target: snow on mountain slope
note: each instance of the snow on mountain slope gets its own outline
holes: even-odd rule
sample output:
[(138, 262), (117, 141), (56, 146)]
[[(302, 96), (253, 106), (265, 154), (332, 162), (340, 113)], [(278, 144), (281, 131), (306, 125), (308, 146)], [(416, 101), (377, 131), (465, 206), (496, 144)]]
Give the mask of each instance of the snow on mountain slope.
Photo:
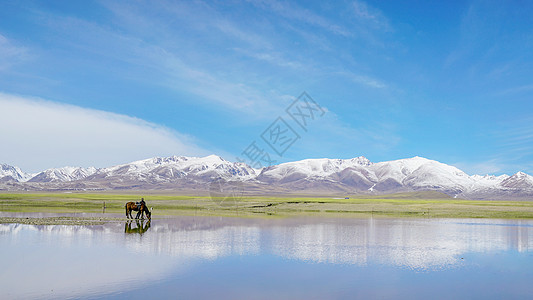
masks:
[(426, 163), (430, 162), (430, 160), (424, 158), (418, 157), (413, 158), (396, 160), (377, 163), (373, 165), (373, 169), (376, 175), (378, 180), (383, 180), (392, 179), (398, 182), (402, 182), (405, 177), (412, 174), (416, 170)]
[(455, 191), (458, 193), (469, 188), (473, 183), (472, 178), (465, 173), (455, 167), (444, 164), (436, 161), (418, 157), (411, 158), (379, 163), (373, 165), (374, 171), (380, 183), (388, 180), (396, 182), (401, 186), (407, 186), (419, 189), (427, 189), (448, 191), (450, 192)]
[(137, 161), (126, 164), (100, 169), (92, 176), (88, 179), (93, 180), (108, 178), (118, 178), (122, 177), (131, 180), (138, 179), (136, 180), (159, 182), (171, 181), (178, 178), (191, 178), (207, 180), (215, 178), (223, 178), (237, 180), (243, 180), (251, 178), (256, 175), (256, 170), (243, 163), (235, 163), (227, 161), (216, 155), (212, 155), (204, 157), (186, 157), (182, 156), (158, 157)]
[(525, 173), (521, 172), (517, 172), (517, 173), (501, 181), (499, 185), (502, 187), (506, 188), (517, 189), (525, 189), (532, 188), (533, 186), (533, 177)]
[(60, 168), (56, 168), (48, 169), (32, 177), (28, 182), (67, 182), (84, 179), (95, 173), (97, 169), (93, 167), (86, 168), (76, 167), (64, 167)]
[(262, 170), (262, 171), (256, 178), (257, 180), (265, 182), (276, 182), (274, 181), (289, 182), (304, 179), (312, 179), (316, 180), (325, 179), (334, 174), (349, 168), (363, 168), (372, 164), (369, 160), (364, 157), (359, 157), (351, 159), (329, 159), (325, 158), (321, 159), (309, 159), (293, 162), (285, 163), (268, 167)]
[(0, 181), (7, 181), (11, 180), (19, 182), (24, 182), (28, 180), (32, 177), (32, 175), (27, 173), (22, 172), (20, 168), (11, 166), (6, 164), (0, 164)]
[(428, 188), (443, 190), (454, 190), (463, 189), (472, 184), (471, 178), (465, 173), (454, 167), (434, 161), (419, 157), (378, 163), (372, 163), (364, 157), (350, 159), (310, 159), (282, 164), (265, 168), (256, 180), (270, 183), (278, 182), (283, 184), (300, 180), (327, 180), (344, 184), (360, 190), (369, 190), (386, 191), (399, 189), (404, 187), (419, 188), (417, 189)]
[(467, 190), (467, 192), (486, 192), (488, 191), (502, 188), (501, 184), (505, 180), (511, 176), (505, 174), (500, 176), (490, 175), (485, 175), (483, 176), (479, 175), (475, 175), (471, 176), (473, 182), (471, 186)]
[(299, 188), (306, 189), (312, 187), (312, 181), (318, 186), (330, 185), (340, 185), (356, 192), (388, 192), (422, 190), (434, 190), (444, 192), (453, 196), (476, 192), (486, 192), (501, 188), (533, 190), (533, 177), (523, 173), (518, 173), (510, 177), (506, 175), (496, 176), (470, 176), (457, 168), (440, 162), (420, 157), (416, 157), (377, 163), (373, 163), (363, 157), (352, 159), (310, 159), (282, 164), (265, 168), (255, 179), (264, 183), (286, 185), (290, 184), (291, 188)]
[(182, 156), (156, 157), (100, 169), (67, 167), (46, 170), (33, 176), (23, 172), (18, 168), (0, 164), (0, 180), (9, 189), (13, 181), (23, 184), (30, 188), (44, 189), (48, 187), (59, 188), (99, 188), (110, 189), (119, 188), (156, 189), (160, 188), (169, 189), (185, 187), (195, 189), (208, 189), (208, 183), (221, 178), (230, 181), (245, 181), (248, 186), (260, 191), (267, 186), (271, 190), (302, 191), (344, 192), (357, 193), (387, 193), (405, 191), (434, 190), (460, 197), (486, 199), (496, 196), (501, 198), (512, 197), (533, 197), (533, 177), (522, 172), (509, 176), (476, 175), (470, 176), (457, 168), (440, 162), (420, 157), (373, 163), (364, 157), (358, 157), (350, 159), (310, 159), (280, 164), (256, 170), (244, 163), (226, 161), (215, 154), (204, 157), (188, 157)]

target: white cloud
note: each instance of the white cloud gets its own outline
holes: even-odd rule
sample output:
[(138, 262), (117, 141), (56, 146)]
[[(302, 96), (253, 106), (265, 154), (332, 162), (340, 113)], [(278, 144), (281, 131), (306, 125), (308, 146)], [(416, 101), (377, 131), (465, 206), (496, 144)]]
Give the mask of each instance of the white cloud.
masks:
[(27, 172), (34, 172), (53, 167), (60, 167), (68, 165), (102, 167), (155, 156), (182, 155), (204, 155), (210, 153), (195, 144), (192, 138), (156, 124), (128, 116), (37, 99), (0, 93), (0, 162), (18, 166)]

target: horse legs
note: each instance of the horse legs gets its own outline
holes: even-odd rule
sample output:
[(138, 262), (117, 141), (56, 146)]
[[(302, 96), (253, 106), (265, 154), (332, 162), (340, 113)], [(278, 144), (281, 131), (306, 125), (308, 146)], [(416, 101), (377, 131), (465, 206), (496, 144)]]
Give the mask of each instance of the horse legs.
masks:
[(133, 217), (131, 213), (132, 211), (132, 209), (127, 208), (126, 211), (126, 215), (128, 219), (133, 219)]
[(128, 208), (126, 204), (125, 209), (125, 211), (127, 219), (129, 219), (128, 212)]

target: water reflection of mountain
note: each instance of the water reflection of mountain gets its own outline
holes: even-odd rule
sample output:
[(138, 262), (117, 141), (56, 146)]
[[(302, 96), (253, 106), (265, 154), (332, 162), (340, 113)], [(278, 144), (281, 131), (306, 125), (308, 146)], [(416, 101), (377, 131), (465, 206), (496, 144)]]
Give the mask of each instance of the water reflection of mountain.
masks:
[(467, 252), (484, 252), (509, 250), (526, 251), (533, 248), (531, 236), (532, 223), (524, 221), (502, 221), (466, 222), (435, 220), (383, 219), (340, 219), (332, 220), (316, 219), (312, 220), (296, 219), (275, 221), (255, 220), (210, 219), (198, 218), (171, 223), (152, 226), (157, 234), (150, 236), (150, 247), (146, 249), (146, 243), (131, 245), (141, 250), (174, 255), (213, 258), (234, 254), (272, 253), (283, 257), (307, 261), (349, 264), (365, 264), (371, 262), (415, 268), (435, 268), (453, 265)]
[(335, 223), (310, 224), (305, 226), (280, 228), (282, 234), (276, 234), (272, 244), (273, 252), (285, 257), (320, 262), (355, 264), (364, 264), (370, 261), (390, 265), (404, 266), (414, 268), (435, 268), (453, 265), (460, 260), (460, 256), (468, 252), (483, 252), (515, 249), (522, 251), (530, 249), (532, 245), (529, 238), (531, 232), (529, 227), (496, 225), (462, 224), (441, 221), (373, 219), (355, 221), (356, 225), (348, 222), (339, 224)]
[[(401, 266), (420, 269), (451, 266), (459, 262), (462, 255), (469, 252), (493, 252), (509, 250), (526, 251), (533, 249), (533, 223), (528, 221), (519, 221), (483, 220), (479, 221), (418, 219), (301, 219), (275, 220), (259, 220), (224, 218), (186, 217), (153, 220), (149, 231), (142, 235), (127, 235), (122, 238), (117, 238), (117, 233), (124, 232), (124, 224), (107, 224), (103, 226), (31, 226), (45, 234), (60, 234), (64, 243), (75, 242), (75, 237), (81, 235), (96, 244), (109, 243), (121, 243), (136, 252), (168, 255), (183, 258), (193, 258), (210, 259), (235, 254), (249, 254), (268, 253), (287, 258), (308, 261), (341, 264), (361, 264), (374, 263)], [(0, 234), (9, 231), (14, 234), (20, 226), (14, 225), (0, 225)]]

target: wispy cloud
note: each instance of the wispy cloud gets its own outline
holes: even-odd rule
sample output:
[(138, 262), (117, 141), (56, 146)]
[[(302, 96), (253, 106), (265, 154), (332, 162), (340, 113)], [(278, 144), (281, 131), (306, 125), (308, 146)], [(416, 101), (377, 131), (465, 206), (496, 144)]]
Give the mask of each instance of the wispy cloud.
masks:
[[(244, 79), (240, 80), (219, 72), (222, 67), (202, 65), (203, 59), (191, 59), (185, 61), (185, 57), (190, 56), (194, 50), (180, 49), (156, 39), (150, 43), (138, 36), (128, 33), (142, 30), (136, 27), (131, 27), (127, 32), (117, 32), (94, 23), (74, 18), (64, 18), (53, 16), (49, 23), (57, 27), (64, 28), (68, 35), (72, 35), (72, 46), (85, 51), (132, 65), (142, 66), (146, 70), (137, 79), (144, 82), (148, 81), (155, 85), (162, 86), (182, 92), (186, 92), (198, 96), (204, 100), (203, 104), (207, 106), (218, 105), (223, 108), (252, 115), (256, 117), (278, 110), (278, 104), (282, 99), (272, 98), (273, 94), (267, 94), (249, 84)], [(87, 30), (90, 34), (82, 36), (73, 36), (81, 30)], [(154, 76), (146, 77), (146, 72), (152, 72)], [(135, 72), (127, 75), (135, 79)], [(151, 28), (151, 25), (142, 25), (147, 27), (142, 29)], [(272, 60), (281, 58), (271, 56)], [(149, 23), (145, 19), (142, 24)], [(162, 35), (172, 35), (167, 32)], [(210, 58), (216, 60), (216, 55)], [(202, 58), (209, 57), (210, 53)], [(266, 53), (264, 59), (268, 58)]]
[(378, 9), (369, 5), (362, 1), (354, 1), (352, 4), (355, 17), (369, 26), (369, 27), (385, 31), (393, 31), (389, 21), (382, 12)]
[(285, 58), (282, 53), (278, 52), (269, 52), (251, 51), (246, 49), (240, 48), (234, 48), (235, 51), (244, 55), (250, 57), (276, 65), (281, 67), (299, 70), (309, 69), (309, 65), (294, 60), (290, 60)]
[[(152, 36), (160, 44), (162, 39), (167, 39), (166, 43), (169, 44), (185, 42), (184, 37), (177, 34), (174, 26), (184, 25), (189, 33), (197, 33), (199, 38), (207, 36), (213, 37), (215, 41), (221, 41), (216, 37), (223, 37), (235, 42), (239, 41), (260, 49), (268, 49), (272, 47), (271, 42), (261, 34), (247, 27), (242, 26), (231, 18), (221, 13), (209, 3), (201, 1), (185, 1), (181, 2), (171, 1), (161, 1), (156, 3), (144, 2), (140, 2), (135, 5), (127, 5), (105, 1), (101, 3), (110, 10), (117, 18), (118, 25), (129, 30), (134, 29), (138, 36)], [(170, 21), (173, 26), (168, 26)]]
[(530, 27), (529, 22), (524, 20), (530, 20), (531, 8), (526, 5), (521, 6), (499, 1), (484, 1), (474, 0), (468, 2), (462, 14), (455, 45), (451, 44), (452, 48), (444, 62), (445, 68), (456, 67), (461, 71), (464, 67), (468, 70), (465, 74), (477, 77), (496, 79), (503, 75), (508, 76), (528, 62), (526, 53), (531, 52), (531, 33), (522, 30)]
[(470, 175), (499, 175), (509, 169), (509, 165), (496, 159), (490, 159), (485, 161), (479, 162), (460, 162), (452, 163), (450, 164), (458, 168), (466, 173)]
[(257, 116), (275, 110), (275, 105), (268, 100), (274, 100), (270, 99), (260, 91), (250, 86), (243, 82), (240, 83), (224, 79), (217, 75), (187, 64), (177, 56), (161, 48), (148, 46), (137, 49), (144, 59), (148, 59), (151, 63), (152, 67), (157, 69), (167, 75), (165, 79), (158, 83), (164, 85), (169, 88), (189, 92), (202, 97), (210, 103), (214, 103), (241, 112), (251, 113)]
[[(186, 42), (178, 49), (156, 38), (151, 38), (153, 42), (149, 45), (136, 41), (127, 49), (137, 49), (148, 57), (139, 61), (150, 61), (151, 65), (165, 71), (169, 76), (165, 81), (170, 86), (186, 90), (212, 101), (243, 112), (270, 112), (278, 110), (282, 99), (272, 99), (273, 94), (262, 92), (262, 87), (257, 87), (250, 83), (250, 77), (231, 78), (226, 71), (221, 75), (219, 71), (222, 66), (214, 65), (195, 65), (194, 58), (186, 61), (182, 58), (190, 56), (191, 49), (187, 49)], [(200, 54), (207, 58), (202, 61), (224, 61), (224, 51), (232, 50), (239, 54), (280, 67), (305, 72), (309, 76), (323, 77), (325, 72), (339, 72), (329, 65), (322, 66), (313, 59), (303, 60), (298, 50), (278, 44), (282, 42), (269, 35), (270, 31), (265, 34), (253, 25), (243, 28), (242, 23), (238, 23), (221, 14), (207, 3), (199, 1), (192, 3), (175, 3), (163, 2), (164, 14), (170, 15), (178, 20), (185, 21), (189, 30), (197, 31), (200, 36), (209, 39), (213, 38), (213, 32), (235, 41), (232, 47), (222, 49), (220, 54), (213, 52)], [(319, 15), (297, 5), (276, 1), (251, 1), (254, 5), (273, 12), (283, 18), (321, 28), (331, 33), (346, 36), (352, 35), (345, 28)], [(108, 5), (129, 32), (150, 32), (155, 30), (152, 35), (165, 37), (169, 40), (174, 40), (178, 43), (184, 38), (171, 31), (166, 30), (167, 26), (156, 19), (147, 17), (143, 11), (129, 6)], [(381, 24), (383, 28), (388, 22), (381, 12), (361, 2), (358, 6), (358, 12), (366, 22)], [(373, 88), (381, 89), (388, 87), (382, 81), (367, 74), (353, 72), (350, 76), (352, 81)], [(311, 34), (309, 30), (301, 30), (292, 23), (282, 25), (299, 34), (305, 34), (304, 40), (312, 39), (312, 44), (320, 43), (329, 53), (333, 48), (328, 45), (329, 41)], [(257, 71), (247, 65), (240, 65), (241, 69), (253, 74)], [(147, 10), (161, 11), (155, 6), (150, 6)]]
[[(350, 49), (340, 50), (335, 41), (340, 40), (344, 43), (353, 37), (351, 23), (302, 8), (296, 4), (274, 1), (254, 2), (256, 6), (247, 5), (246, 11), (269, 10), (270, 14), (261, 13), (257, 19), (243, 20), (248, 15), (237, 12), (227, 13), (225, 9), (232, 8), (232, 3), (215, 4), (199, 1), (174, 2), (170, 1), (123, 3), (103, 1), (103, 5), (112, 15), (112, 21), (100, 22), (91, 18), (84, 19), (83, 15), (65, 16), (46, 10), (41, 11), (36, 23), (50, 33), (54, 48), (45, 53), (62, 62), (57, 53), (67, 53), (69, 60), (79, 63), (80, 67), (92, 68), (94, 63), (98, 68), (97, 73), (107, 69), (129, 85), (139, 83), (143, 86), (153, 87), (177, 108), (181, 105), (198, 106), (199, 110), (207, 109), (232, 127), (232, 119), (229, 114), (249, 121), (241, 122), (256, 125), (268, 122), (284, 110), (294, 97), (288, 97), (314, 86), (325, 96), (329, 87), (328, 83), (337, 80), (356, 83), (355, 88), (359, 85), (379, 90), (389, 87), (386, 83), (368, 72), (370, 68), (362, 63), (346, 62)], [(339, 122), (329, 117), (321, 122), (323, 128), (316, 131), (318, 139), (325, 136), (336, 137), (332, 142), (358, 137), (360, 143), (376, 145), (371, 149), (385, 148), (398, 139), (381, 127), (353, 129), (349, 122)], [(372, 28), (381, 28), (376, 22), (385, 22), (376, 9), (366, 6), (366, 15), (358, 17)], [(352, 12), (353, 8), (348, 5), (342, 7)], [(332, 99), (323, 99), (324, 103), (337, 101)], [(155, 152), (142, 156), (155, 156)], [(354, 71), (353, 65), (361, 68)], [(379, 137), (389, 137), (386, 141)]]
[(352, 35), (349, 30), (321, 16), (295, 4), (271, 0), (261, 0), (255, 1), (253, 0), (248, 2), (250, 2), (258, 6), (271, 11), (285, 18), (298, 21), (310, 25), (326, 30), (334, 34), (344, 36), (350, 36)]
[(61, 167), (67, 165), (101, 167), (161, 155), (201, 155), (210, 153), (197, 145), (194, 138), (162, 126), (133, 117), (107, 112), (33, 98), (0, 93), (0, 110), (2, 114), (0, 121), (0, 133), (3, 145), (0, 149), (0, 159), (5, 163), (16, 165), (29, 173), (52, 167)]
[(522, 163), (518, 160), (508, 157), (498, 156), (500, 157), (490, 158), (485, 160), (473, 161), (467, 161), (452, 163), (450, 164), (462, 170), (466, 173), (470, 175), (495, 175), (497, 176), (505, 174), (508, 175), (512, 175), (518, 172), (524, 172), (533, 175), (533, 163)]
[(380, 89), (387, 88), (387, 85), (381, 81), (377, 79), (365, 75), (361, 75), (350, 73), (343, 73), (345, 74), (355, 82), (369, 87), (374, 88)]
[[(359, 156), (366, 156), (370, 158), (387, 154), (403, 141), (394, 122), (389, 122), (378, 120), (368, 122), (364, 125), (355, 128), (350, 126), (338, 115), (333, 112), (329, 111), (321, 118), (310, 124), (309, 130), (295, 146), (294, 151), (290, 151), (289, 156), (293, 153), (303, 152), (308, 153), (308, 157), (324, 157), (323, 153), (327, 153), (328, 158), (347, 158)], [(352, 117), (356, 119), (357, 115)]]
[(533, 118), (527, 118), (523, 119), (519, 119), (512, 122), (500, 123), (496, 130), (493, 131), (492, 135), (498, 142), (499, 148), (510, 149), (529, 149), (532, 154), (533, 152)]
[[(282, 91), (271, 91), (267, 92), (248, 83), (246, 79), (239, 81), (227, 76), (219, 76), (216, 67), (207, 66), (205, 70), (191, 62), (182, 60), (184, 53), (157, 41), (153, 45), (134, 46), (142, 53), (140, 62), (146, 62), (168, 75), (164, 82), (169, 87), (181, 90), (187, 90), (208, 100), (234, 110), (250, 113), (256, 117), (269, 117), (277, 115), (276, 109), (284, 109), (288, 102)], [(388, 86), (383, 81), (368, 74), (346, 71), (344, 65), (341, 71), (336, 67), (320, 61), (315, 62), (310, 56), (308, 61), (302, 60), (300, 49), (281, 45), (280, 40), (267, 34), (259, 34), (253, 24), (244, 28), (233, 21), (222, 16), (207, 4), (199, 2), (199, 6), (166, 4), (166, 10), (178, 18), (186, 18), (190, 27), (204, 35), (209, 30), (235, 41), (230, 49), (242, 55), (289, 70), (297, 71), (311, 77), (319, 77), (342, 76), (357, 84), (374, 89), (384, 89)], [(317, 51), (326, 51), (326, 57), (336, 57), (336, 51), (327, 37), (314, 35), (312, 30), (303, 30), (301, 24), (316, 27), (341, 38), (350, 38), (351, 34), (347, 29), (325, 18), (293, 4), (275, 1), (253, 1), (254, 5), (270, 11), (289, 21), (280, 25), (277, 22), (271, 26), (281, 26), (303, 37), (305, 42), (311, 41), (311, 45), (322, 45)], [(323, 140), (325, 136), (330, 137), (332, 142), (350, 140), (352, 144), (364, 145), (376, 151), (385, 151), (399, 142), (399, 137), (389, 125), (373, 123), (371, 127), (354, 129), (348, 123), (339, 121), (334, 112), (329, 112), (328, 117), (321, 121), (321, 128), (315, 131), (316, 136)], [(359, 14), (366, 10), (366, 15), (358, 17), (372, 29), (389, 30), (387, 20), (380, 11), (360, 3)], [(133, 20), (138, 19), (131, 13), (142, 14), (137, 18), (142, 20), (143, 28), (154, 28), (145, 19), (142, 13), (129, 11), (128, 16)], [(161, 36), (172, 37), (172, 32), (160, 32)], [(137, 30), (138, 24), (132, 23), (128, 30)], [(212, 59), (218, 58), (211, 53), (206, 56)], [(123, 12), (124, 7), (116, 8)], [(190, 21), (188, 16), (195, 16)], [(258, 71), (260, 75), (269, 76)], [(297, 88), (296, 93), (302, 92)]]
[(532, 117), (505, 122), (494, 122), (494, 129), (483, 134), (490, 137), (492, 145), (489, 144), (491, 151), (486, 155), (478, 157), (468, 162), (461, 162), (454, 165), (464, 169), (468, 174), (499, 174), (503, 173), (512, 174), (522, 171), (533, 175), (533, 164), (531, 162), (533, 158), (533, 121)]
[(533, 91), (533, 83), (531, 84), (529, 84), (517, 86), (503, 90), (499, 92), (495, 93), (495, 96), (507, 96), (516, 94), (529, 92)]
[(4, 36), (5, 35), (0, 34), (0, 71), (4, 70), (8, 68), (12, 65), (28, 58), (28, 49), (24, 47), (15, 45), (14, 43)]

